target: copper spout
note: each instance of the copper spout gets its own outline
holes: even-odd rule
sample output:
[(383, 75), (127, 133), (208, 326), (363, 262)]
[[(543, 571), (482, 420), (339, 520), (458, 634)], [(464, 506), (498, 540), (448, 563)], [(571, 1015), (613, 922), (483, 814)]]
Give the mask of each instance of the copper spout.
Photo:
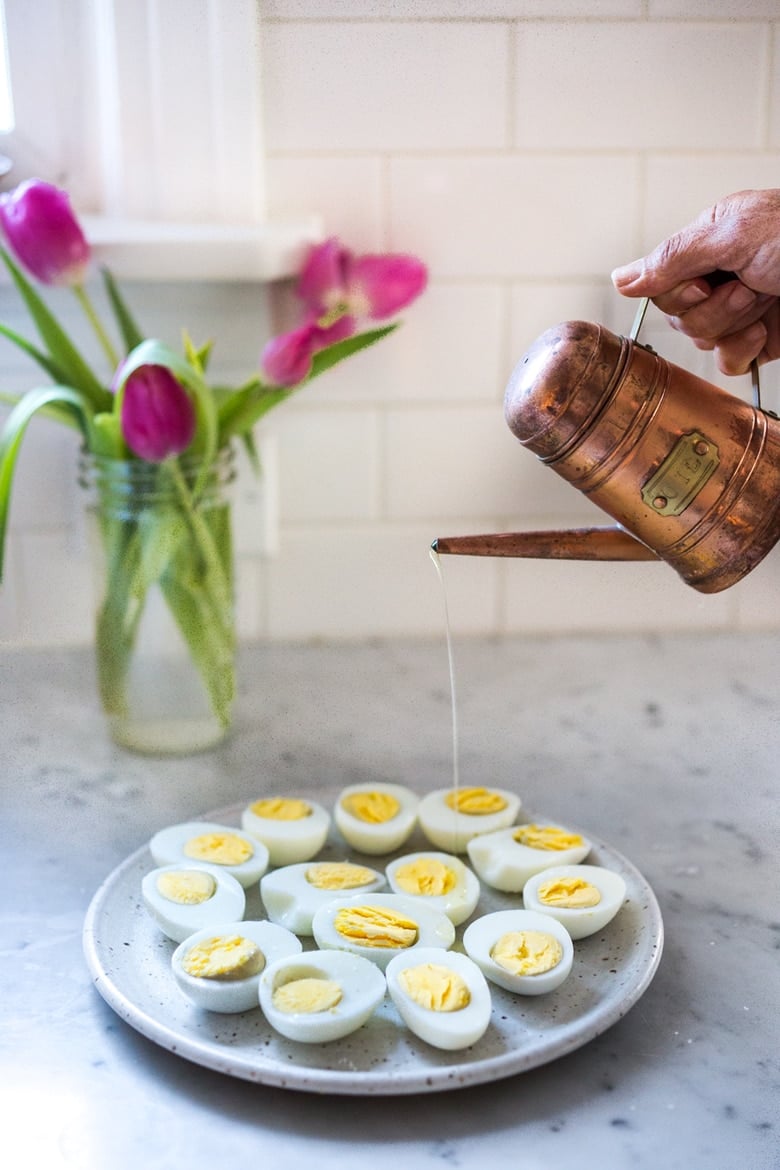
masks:
[(619, 527), (549, 530), (437, 538), (432, 543), (432, 549), (435, 553), (479, 556), (606, 561), (650, 561), (659, 559), (656, 553)]

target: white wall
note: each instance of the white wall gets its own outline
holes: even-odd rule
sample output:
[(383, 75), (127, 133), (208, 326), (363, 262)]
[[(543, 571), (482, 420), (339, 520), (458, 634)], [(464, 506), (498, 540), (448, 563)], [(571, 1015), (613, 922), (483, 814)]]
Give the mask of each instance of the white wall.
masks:
[[(723, 194), (746, 186), (780, 186), (780, 2), (773, 0), (263, 0), (266, 184), (270, 212), (320, 211), (326, 229), (357, 249), (413, 251), (429, 264), (432, 284), (394, 338), (332, 372), (272, 416), (266, 428), (278, 452), (279, 548), (274, 556), (240, 555), (239, 614), (244, 636), (280, 638), (442, 635), (443, 601), (427, 549), (435, 535), (604, 521), (578, 494), (519, 448), (503, 423), (502, 398), (507, 375), (528, 344), (548, 326), (572, 316), (599, 320), (621, 333), (629, 329), (635, 306), (614, 295), (607, 275), (614, 266), (634, 258)], [(666, 566), (613, 566), (450, 558), (444, 564), (452, 622), (457, 632), (766, 627), (779, 625), (777, 551), (741, 585), (710, 599), (683, 586)], [(9, 643), (89, 642), (89, 581), (72, 438), (43, 421), (29, 432), (15, 494), (7, 580), (0, 595), (0, 635)], [(267, 329), (257, 288), (233, 285), (180, 290), (139, 288), (146, 321), (154, 313), (176, 342), (180, 324), (217, 338), (218, 372), (250, 371)], [(664, 355), (719, 382), (710, 361), (654, 317), (644, 336)], [(0, 361), (3, 385), (28, 385), (30, 371), (3, 346)], [(253, 509), (243, 507), (238, 542), (252, 548)], [(6, 289), (0, 291), (0, 320), (22, 320)], [(766, 372), (765, 397), (776, 399), (780, 376)], [(728, 383), (745, 394), (743, 379)]]

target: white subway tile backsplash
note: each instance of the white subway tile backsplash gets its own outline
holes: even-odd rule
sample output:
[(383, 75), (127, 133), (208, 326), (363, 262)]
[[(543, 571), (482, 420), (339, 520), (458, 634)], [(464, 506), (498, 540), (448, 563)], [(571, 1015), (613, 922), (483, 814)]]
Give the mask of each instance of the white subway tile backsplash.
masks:
[[(312, 212), (353, 251), (410, 251), (429, 264), (430, 284), (393, 336), (331, 371), (267, 417), (260, 431), (269, 471), (258, 484), (242, 465), (235, 519), (237, 624), (241, 640), (417, 636), (442, 638), (442, 689), (447, 687), (443, 596), (428, 551), (435, 536), (613, 523), (582, 495), (518, 444), (503, 421), (503, 391), (513, 366), (540, 333), (563, 319), (585, 318), (627, 334), (637, 303), (617, 295), (608, 277), (613, 267), (640, 256), (720, 197), (739, 188), (780, 186), (780, 11), (771, 0), (487, 0), (261, 0), (267, 200), (273, 218)], [(777, 550), (738, 587), (708, 598), (683, 585), (669, 567), (441, 557), (454, 633), (476, 634), (779, 628)], [(14, 494), (5, 581), (0, 594), (0, 639), (7, 644), (84, 643), (92, 641), (92, 582), (76, 468), (77, 434), (36, 418), (24, 442)], [(128, 284), (125, 292), (144, 329), (178, 347), (183, 327), (199, 342), (215, 339), (211, 375), (219, 383), (250, 377), (267, 337), (301, 315), (291, 285), (204, 284)], [(750, 380), (719, 375), (712, 355), (698, 350), (651, 308), (641, 335), (658, 353), (745, 398)], [(219, 195), (211, 180), (185, 190), (206, 164), (199, 160), (161, 195), (152, 179), (129, 176), (124, 202), (152, 209), (168, 196), (198, 214)], [(47, 290), (46, 297), (90, 360), (106, 372), (96, 344), (69, 290)], [(14, 393), (46, 380), (29, 361), (0, 337), (0, 393)], [(34, 328), (7, 280), (0, 276), (0, 320), (33, 338)], [(239, 191), (221, 190), (223, 209), (256, 206), (255, 189), (240, 177), (253, 169), (234, 159)], [(143, 141), (154, 115), (141, 75), (134, 142)], [(761, 371), (766, 404), (780, 409), (780, 361)], [(177, 105), (166, 126), (187, 125), (189, 113)], [(131, 20), (142, 31), (156, 5)], [(198, 118), (213, 121), (204, 90)], [(99, 305), (104, 300), (97, 273), (90, 283)], [(242, 74), (242, 92), (252, 92), (252, 78)]]
[[(538, 22), (520, 25), (517, 32), (516, 146), (529, 150), (702, 149), (757, 148), (762, 144), (768, 26), (748, 23), (596, 23), (590, 24)], [(734, 67), (735, 63), (753, 63), (753, 67)]]
[(515, 365), (534, 341), (550, 327), (567, 320), (585, 320), (602, 323), (619, 333), (628, 331), (633, 317), (634, 303), (619, 296), (607, 278), (600, 281), (555, 283), (545, 282), (530, 282), (513, 286), (511, 295), (510, 328), (511, 368)]
[(752, 19), (777, 19), (778, 11), (776, 0), (741, 0), (737, 6), (733, 0), (647, 0), (647, 15), (652, 19), (670, 18), (687, 20), (691, 19), (734, 20), (736, 16), (745, 21)]
[(72, 529), (52, 527), (46, 530), (30, 530), (20, 536), (15, 549), (24, 586), (18, 593), (19, 626), (20, 640), (29, 645), (77, 645), (92, 640), (94, 628), (95, 600), (93, 566), (89, 551), (79, 540), (77, 547)]
[(270, 217), (317, 213), (321, 220), (325, 236), (337, 235), (347, 247), (359, 252), (383, 250), (385, 233), (383, 162), (379, 157), (341, 155), (336, 157), (310, 157), (271, 156), (268, 161), (266, 171), (267, 195)]
[(573, 506), (589, 507), (583, 497), (521, 446), (506, 426), (501, 402), (492, 407), (465, 407), (449, 411), (430, 409), (388, 411), (386, 423), (386, 512), (391, 520), (409, 520), (423, 515), (434, 517), (439, 525), (456, 517), (476, 519), (486, 516), (522, 515), (542, 511), (552, 515), (570, 513)]
[(663, 564), (640, 563), (630, 564), (525, 560), (503, 562), (506, 603), (505, 628), (508, 633), (541, 632), (552, 629), (562, 632), (708, 630), (726, 628), (731, 617), (728, 593), (709, 596), (702, 595), (683, 583), (669, 567)]
[[(444, 616), (442, 592), (428, 551), (436, 531), (418, 523), (405, 527), (325, 528), (290, 531), (268, 577), (269, 635), (282, 639), (305, 639), (323, 637), (344, 639), (371, 637), (380, 629), (385, 636), (444, 635)], [(457, 575), (447, 573), (447, 595), (453, 629), (460, 632), (485, 633), (495, 627), (495, 562), (476, 559), (462, 564)]]
[(29, 424), (18, 456), (12, 489), (9, 522), (11, 528), (27, 531), (67, 525), (72, 517), (75, 505), (83, 503), (76, 484), (78, 451), (80, 444), (79, 432), (40, 416)]
[[(550, 19), (599, 18), (613, 17), (638, 18), (644, 16), (644, 0), (261, 0), (261, 13), (267, 19), (307, 20), (348, 19), (466, 20), (544, 18)], [(762, 0), (766, 4), (773, 0)]]
[(499, 24), (444, 24), (333, 22), (314, 25), (269, 24), (264, 31), (264, 82), (268, 147), (273, 151), (344, 151), (478, 149), (501, 147), (506, 141), (509, 46), (507, 29)]
[(308, 407), (278, 418), (273, 428), (278, 440), (279, 464), (279, 497), (282, 524), (333, 521), (369, 520), (377, 516), (379, 504), (379, 462), (378, 419), (374, 411), (326, 410)]
[(777, 187), (780, 183), (780, 151), (770, 153), (723, 151), (713, 155), (695, 154), (652, 154), (647, 158), (645, 184), (646, 196), (641, 250), (648, 251), (693, 220), (722, 197), (744, 189)]
[(744, 580), (732, 588), (732, 599), (736, 615), (736, 628), (745, 630), (777, 629), (777, 599), (780, 594), (780, 549), (775, 548), (767, 556)]
[(407, 247), (427, 258), (436, 277), (553, 278), (601, 277), (636, 253), (639, 206), (639, 165), (630, 155), (584, 155), (521, 154), (504, 156), (398, 158), (391, 163), (391, 240), (404, 240)]

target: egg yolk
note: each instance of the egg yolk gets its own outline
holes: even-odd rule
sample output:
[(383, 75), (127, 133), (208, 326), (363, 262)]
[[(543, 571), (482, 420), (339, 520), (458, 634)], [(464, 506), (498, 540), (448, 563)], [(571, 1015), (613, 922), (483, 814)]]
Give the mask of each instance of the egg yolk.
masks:
[(393, 819), (398, 813), (401, 807), (400, 803), (393, 795), (380, 791), (372, 790), (361, 792), (351, 793), (342, 798), (341, 804), (345, 811), (357, 819), (366, 823), (377, 824), (385, 823)]
[(515, 975), (537, 975), (552, 969), (561, 961), (563, 951), (560, 943), (551, 935), (537, 931), (512, 931), (501, 936), (496, 942), (490, 952), (491, 958), (502, 968)]
[(455, 887), (457, 879), (452, 869), (436, 858), (422, 858), (396, 868), (394, 878), (398, 886), (408, 893), (426, 896), (438, 896), (447, 894)]
[(381, 907), (362, 905), (355, 907), (344, 907), (337, 912), (334, 921), (335, 930), (344, 937), (365, 946), (381, 948), (405, 948), (411, 946), (417, 941), (419, 932), (417, 923), (395, 911)]
[(487, 815), (502, 811), (507, 805), (505, 798), (498, 793), (482, 787), (471, 787), (469, 788), (457, 788), (448, 793), (444, 799), (447, 806), (457, 812), (468, 815)]
[(601, 900), (601, 894), (597, 887), (581, 878), (575, 877), (564, 877), (550, 880), (539, 887), (537, 894), (540, 901), (547, 905), (556, 906), (564, 908), (587, 908), (597, 905)]
[(300, 1013), (309, 1014), (331, 1010), (339, 1004), (342, 998), (342, 989), (338, 982), (321, 977), (305, 977), (288, 981), (274, 990), (272, 998), (273, 1006), (279, 1011), (287, 1014)]
[(312, 814), (311, 806), (305, 801), (297, 798), (264, 798), (253, 803), (250, 807), (251, 812), (260, 818), (284, 821), (300, 820)]
[(212, 832), (200, 835), (192, 838), (186, 842), (183, 851), (187, 857), (220, 865), (237, 865), (247, 861), (253, 856), (254, 851), (250, 843), (236, 834)]
[(427, 963), (401, 971), (398, 976), (399, 984), (408, 997), (421, 1007), (436, 1012), (451, 1012), (461, 1010), (470, 1004), (471, 997), (467, 986), (461, 975), (442, 965)]
[(225, 937), (215, 937), (195, 945), (188, 950), (182, 961), (182, 968), (188, 974), (195, 977), (225, 980), (242, 979), (257, 974), (265, 966), (265, 957), (257, 945), (250, 940), (239, 935)]
[(311, 866), (305, 872), (306, 881), (317, 889), (332, 890), (352, 889), (368, 884), (375, 878), (373, 870), (347, 862), (322, 862)]
[(156, 882), (156, 887), (161, 896), (172, 902), (182, 905), (196, 905), (204, 903), (212, 897), (216, 890), (216, 882), (212, 875), (201, 871), (169, 871), (159, 875)]
[(513, 834), (513, 839), (518, 843), (536, 849), (551, 851), (561, 851), (583, 845), (583, 839), (580, 835), (568, 832), (555, 826), (529, 823), (518, 827)]

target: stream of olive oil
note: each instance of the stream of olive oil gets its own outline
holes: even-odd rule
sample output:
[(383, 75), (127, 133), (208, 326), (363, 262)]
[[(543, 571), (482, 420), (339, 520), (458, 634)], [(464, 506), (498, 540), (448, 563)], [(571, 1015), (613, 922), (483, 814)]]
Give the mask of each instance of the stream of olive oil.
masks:
[(439, 554), (431, 547), (430, 554), (440, 582), (443, 600), (450, 685), (452, 720), (452, 750), (453, 772), (453, 789), (457, 792), (459, 784), (459, 742), (455, 675), (451, 628), (446, 587)]

